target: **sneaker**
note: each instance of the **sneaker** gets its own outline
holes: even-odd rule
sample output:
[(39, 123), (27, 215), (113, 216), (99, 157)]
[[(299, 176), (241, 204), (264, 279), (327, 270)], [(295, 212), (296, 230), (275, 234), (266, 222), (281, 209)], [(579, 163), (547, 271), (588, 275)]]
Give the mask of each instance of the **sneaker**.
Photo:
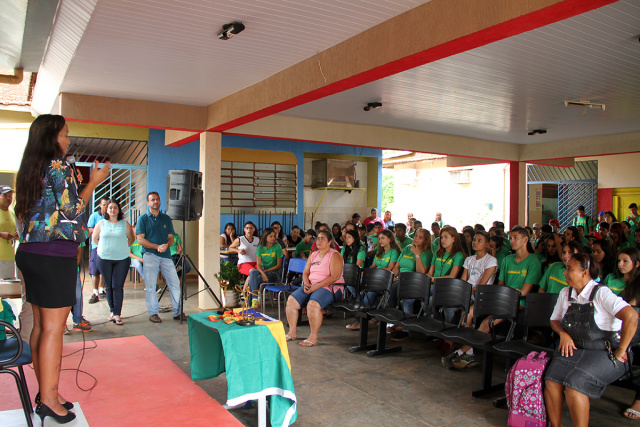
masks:
[(91, 326), (82, 321), (81, 323), (74, 323), (73, 325), (73, 329), (76, 330), (84, 331), (86, 332), (91, 331)]
[(441, 358), (441, 361), (444, 367), (451, 369), (453, 368), (452, 361), (456, 356), (457, 358), (457, 353), (454, 351)]
[(458, 356), (454, 357), (451, 361), (452, 367), (459, 369), (471, 368), (476, 366), (480, 363), (476, 359), (474, 355), (465, 354)]
[(102, 300), (106, 299), (106, 291), (103, 291), (99, 293), (99, 299)]
[(83, 316), (82, 319), (82, 321), (88, 325), (91, 325), (91, 322)]
[(100, 299), (98, 295), (97, 294), (93, 294), (89, 300), (89, 304), (93, 304), (99, 302)]
[(65, 325), (65, 328), (63, 332), (63, 335), (67, 335), (71, 334), (71, 330)]

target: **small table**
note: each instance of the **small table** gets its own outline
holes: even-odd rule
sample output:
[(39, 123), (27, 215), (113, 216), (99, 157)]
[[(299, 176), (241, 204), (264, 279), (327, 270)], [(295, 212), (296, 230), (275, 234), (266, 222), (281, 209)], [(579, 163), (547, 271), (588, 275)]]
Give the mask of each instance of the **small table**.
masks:
[(216, 312), (196, 313), (188, 316), (189, 342), (191, 357), (191, 376), (193, 380), (203, 380), (217, 377), (221, 372), (226, 372), (228, 391), (227, 405), (233, 407), (252, 400), (258, 400), (259, 410), (259, 427), (266, 426), (266, 399), (269, 398), (271, 426), (287, 427), (297, 419), (297, 402), (293, 382), (284, 327), (281, 322), (250, 309), (256, 317), (260, 316), (264, 318), (266, 324), (243, 327), (233, 323), (227, 324), (223, 321), (209, 321), (208, 316)]

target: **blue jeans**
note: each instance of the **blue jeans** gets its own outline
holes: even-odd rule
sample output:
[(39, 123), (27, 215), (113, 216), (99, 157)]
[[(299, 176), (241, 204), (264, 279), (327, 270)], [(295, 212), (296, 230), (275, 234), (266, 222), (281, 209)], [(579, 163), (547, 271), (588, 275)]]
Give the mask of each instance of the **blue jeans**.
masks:
[(106, 293), (108, 303), (110, 311), (113, 315), (120, 316), (122, 308), (124, 294), (123, 289), (129, 269), (130, 263), (130, 258), (126, 258), (121, 260), (109, 260), (103, 259), (98, 256), (97, 264), (100, 272), (105, 283)]
[[(251, 292), (258, 292), (262, 283), (264, 283), (262, 276), (259, 271), (256, 269), (250, 272), (249, 279), (249, 288)], [(281, 271), (270, 271), (265, 273), (268, 279), (267, 283), (278, 283), (281, 279)], [(251, 303), (254, 298), (255, 297), (250, 293), (248, 302)]]
[(159, 305), (156, 290), (157, 280), (159, 271), (163, 274), (169, 289), (173, 310), (173, 317), (180, 315), (180, 308), (179, 304), (181, 296), (180, 293), (180, 285), (174, 264), (171, 258), (165, 258), (149, 253), (143, 253), (144, 276), (146, 291), (146, 303), (150, 317), (159, 313)]
[(82, 314), (83, 314), (82, 286), (79, 268), (77, 273), (76, 290), (76, 304), (73, 305), (71, 309), (73, 322), (75, 324), (80, 324), (83, 320)]

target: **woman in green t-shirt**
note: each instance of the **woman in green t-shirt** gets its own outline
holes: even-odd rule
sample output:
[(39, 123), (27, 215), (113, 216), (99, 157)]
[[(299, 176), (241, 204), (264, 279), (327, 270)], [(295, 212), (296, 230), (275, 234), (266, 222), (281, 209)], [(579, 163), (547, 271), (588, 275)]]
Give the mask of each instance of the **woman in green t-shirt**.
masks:
[(628, 302), (631, 298), (626, 289), (628, 284), (637, 279), (640, 274), (640, 249), (632, 247), (628, 247), (621, 250), (617, 257), (617, 263), (614, 272), (606, 276), (604, 283), (606, 285), (611, 289), (613, 293), (620, 296), (627, 295), (630, 299), (625, 298)]
[(345, 264), (356, 264), (361, 268), (366, 257), (366, 250), (360, 241), (358, 232), (354, 230), (348, 230), (345, 234), (345, 238), (344, 245), (341, 250), (341, 254)]
[(576, 240), (566, 243), (562, 247), (562, 262), (558, 262), (554, 263), (548, 267), (539, 283), (540, 287), (538, 292), (542, 293), (552, 293), (559, 294), (564, 287), (568, 286), (564, 275), (567, 263), (573, 254), (578, 253), (588, 254), (586, 249), (579, 241)]
[[(377, 268), (392, 271), (396, 264), (400, 253), (400, 249), (392, 232), (388, 230), (382, 230), (378, 235), (378, 241), (379, 243), (374, 260), (371, 268)], [(377, 292), (369, 292), (364, 299), (366, 305), (371, 306), (373, 305), (377, 296)], [(360, 318), (356, 316), (356, 321), (346, 326), (347, 329), (354, 330), (360, 330)]]
[(281, 271), (284, 256), (281, 245), (276, 242), (276, 231), (271, 228), (265, 229), (256, 251), (256, 269), (250, 271), (248, 283), (250, 292), (249, 299), (252, 308), (258, 307), (260, 303), (260, 289), (262, 283), (271, 283), (281, 281)]
[(461, 272), (465, 257), (459, 233), (454, 227), (446, 226), (440, 230), (439, 246), (437, 251), (433, 256), (431, 264), (427, 274), (434, 282), (438, 278), (457, 278)]

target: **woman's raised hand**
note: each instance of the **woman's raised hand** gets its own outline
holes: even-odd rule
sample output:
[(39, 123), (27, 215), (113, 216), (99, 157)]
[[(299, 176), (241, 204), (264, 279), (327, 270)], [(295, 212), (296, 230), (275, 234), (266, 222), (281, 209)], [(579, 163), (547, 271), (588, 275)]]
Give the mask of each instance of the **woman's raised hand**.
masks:
[(90, 181), (93, 181), (96, 185), (102, 182), (109, 177), (110, 173), (111, 166), (110, 161), (106, 161), (104, 166), (101, 168), (99, 168), (99, 163), (96, 159), (94, 162), (94, 167), (91, 173), (90, 177)]

